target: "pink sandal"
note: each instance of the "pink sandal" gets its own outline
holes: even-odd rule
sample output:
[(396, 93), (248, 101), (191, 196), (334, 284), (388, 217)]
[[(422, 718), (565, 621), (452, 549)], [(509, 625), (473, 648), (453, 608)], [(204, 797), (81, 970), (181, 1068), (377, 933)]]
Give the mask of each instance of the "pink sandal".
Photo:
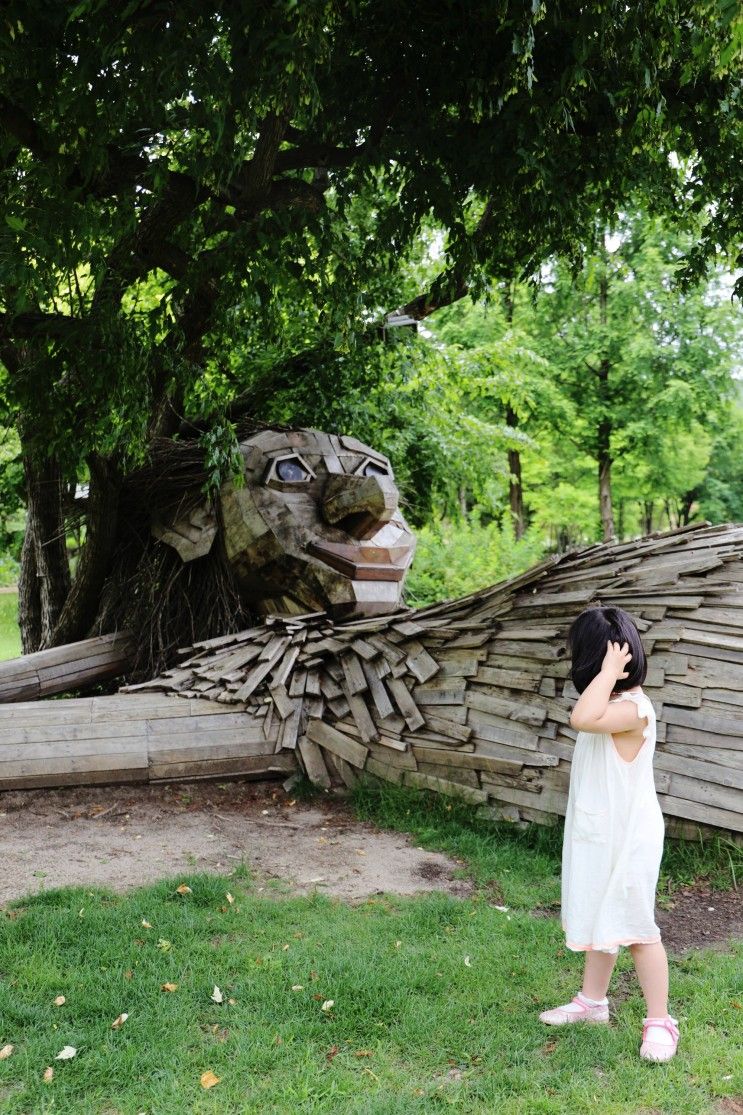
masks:
[(580, 1013), (567, 1011), (562, 1007), (558, 1007), (542, 1012), (539, 1016), (540, 1020), (550, 1025), (561, 1025), (581, 1021), (600, 1023), (609, 1023), (609, 1010), (608, 1003), (595, 1006), (584, 1001), (582, 993), (578, 992), (571, 1002), (577, 1004), (581, 1009)]
[[(640, 1049), (640, 1057), (652, 1061), (668, 1061), (675, 1055), (679, 1039), (678, 1021), (668, 1015), (663, 1019), (656, 1019), (647, 1017), (643, 1019), (642, 1043)], [(665, 1044), (647, 1039), (647, 1032), (653, 1028), (666, 1029), (673, 1039), (672, 1044)]]

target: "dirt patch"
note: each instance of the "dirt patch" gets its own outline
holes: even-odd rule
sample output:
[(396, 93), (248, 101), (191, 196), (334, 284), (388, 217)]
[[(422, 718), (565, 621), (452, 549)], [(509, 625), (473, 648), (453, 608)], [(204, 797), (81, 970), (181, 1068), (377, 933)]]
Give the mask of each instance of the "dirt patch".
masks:
[[(697, 950), (715, 948), (724, 950), (729, 948), (730, 939), (743, 939), (743, 895), (740, 889), (727, 891), (713, 890), (703, 881), (695, 885), (677, 890), (665, 909), (657, 909), (655, 916), (667, 954), (675, 959), (682, 959)], [(532, 916), (554, 918), (559, 921), (560, 910), (558, 905), (547, 907), (536, 907), (531, 911)]]
[(456, 877), (462, 866), (448, 856), (418, 848), (404, 835), (380, 830), (355, 818), (345, 802), (333, 795), (308, 804), (289, 795), (276, 783), (233, 782), (72, 788), (0, 792), (0, 844), (3, 850), (3, 870), (0, 879), (0, 903), (46, 889), (72, 885), (101, 885), (119, 892), (169, 876), (204, 871), (228, 874), (243, 860), (253, 872), (257, 886), (267, 886), (273, 878), (283, 880), (294, 893), (320, 892), (354, 901), (379, 893), (412, 894), (436, 889), (462, 898), (473, 892), (472, 883)]

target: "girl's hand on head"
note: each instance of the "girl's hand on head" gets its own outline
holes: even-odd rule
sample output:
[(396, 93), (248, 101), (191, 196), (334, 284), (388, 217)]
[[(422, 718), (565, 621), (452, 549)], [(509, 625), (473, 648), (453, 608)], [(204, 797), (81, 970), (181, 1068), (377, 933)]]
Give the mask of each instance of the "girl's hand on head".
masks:
[(602, 663), (602, 670), (611, 673), (616, 680), (627, 678), (629, 673), (624, 668), (632, 657), (626, 642), (621, 645), (617, 642), (612, 642), (610, 639), (607, 644), (607, 650)]

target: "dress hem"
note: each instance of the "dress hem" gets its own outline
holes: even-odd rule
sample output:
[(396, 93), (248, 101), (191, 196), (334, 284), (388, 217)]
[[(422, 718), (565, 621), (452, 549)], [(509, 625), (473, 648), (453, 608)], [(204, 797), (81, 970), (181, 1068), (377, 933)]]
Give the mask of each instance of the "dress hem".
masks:
[(648, 939), (637, 939), (635, 938), (610, 942), (602, 945), (588, 944), (584, 944), (578, 945), (566, 940), (566, 946), (573, 951), (604, 951), (615, 946), (626, 946), (632, 944), (652, 944), (661, 942), (661, 935)]

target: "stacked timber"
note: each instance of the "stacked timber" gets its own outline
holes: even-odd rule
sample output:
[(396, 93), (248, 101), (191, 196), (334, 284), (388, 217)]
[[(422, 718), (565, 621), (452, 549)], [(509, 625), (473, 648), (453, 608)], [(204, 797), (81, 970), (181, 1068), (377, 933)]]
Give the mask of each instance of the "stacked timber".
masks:
[(240, 705), (219, 705), (208, 702), (184, 702), (175, 697), (153, 692), (145, 697), (106, 696), (0, 706), (0, 788), (7, 789), (94, 783), (158, 781), (212, 777), (286, 778), (298, 769), (292, 753), (275, 754), (276, 742), (264, 717), (249, 717)]
[(521, 576), (460, 599), (421, 609), (402, 609), (385, 616), (334, 624), (324, 612), (300, 616), (270, 616), (259, 627), (188, 647), (176, 669), (127, 692), (168, 694), (243, 708), (249, 718), (262, 719), (279, 753), (295, 753), (308, 776), (319, 785), (354, 784), (361, 770), (390, 781), (461, 797), (495, 820), (552, 823), (566, 811), (571, 758), (576, 735), (569, 725), (569, 711), (577, 696), (570, 682), (564, 641), (571, 621), (589, 603), (615, 604), (631, 612), (643, 637), (650, 667), (645, 688), (657, 711), (658, 735), (654, 766), (659, 801), (673, 835), (694, 836), (700, 828), (743, 833), (743, 526), (702, 524), (622, 544), (601, 544), (545, 562)]
[(79, 688), (125, 674), (131, 657), (131, 641), (127, 632), (104, 635), (0, 662), (0, 703), (15, 701), (29, 701)]

